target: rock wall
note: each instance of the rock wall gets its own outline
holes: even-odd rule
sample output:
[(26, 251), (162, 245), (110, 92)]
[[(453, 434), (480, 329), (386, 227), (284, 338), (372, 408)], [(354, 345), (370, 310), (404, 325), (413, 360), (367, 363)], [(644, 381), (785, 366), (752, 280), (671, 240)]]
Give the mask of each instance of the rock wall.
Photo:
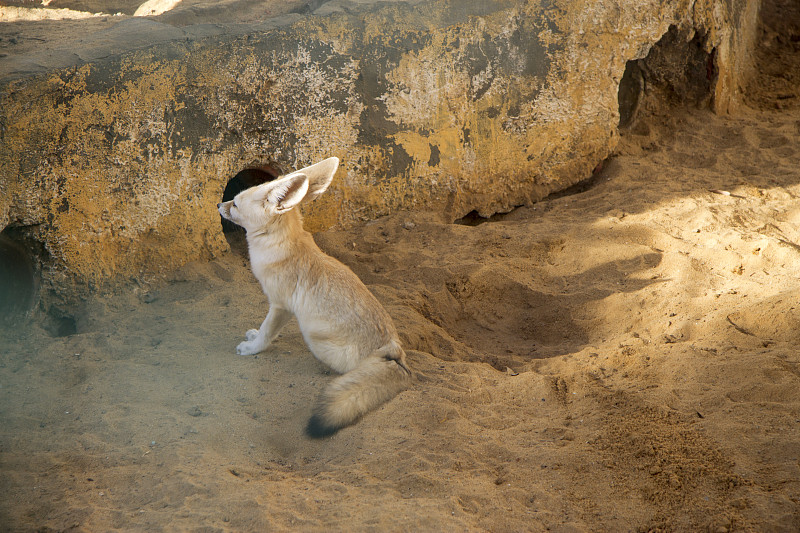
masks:
[[(643, 58), (672, 27), (687, 39), (698, 36), (708, 58), (713, 107), (729, 113), (738, 103), (738, 86), (749, 73), (759, 0), (484, 0), (476, 3), (451, 0), (388, 2), (334, 0), (320, 5), (313, 15), (291, 15), (253, 25), (193, 31), (118, 55), (72, 61), (72, 66), (0, 81), (0, 225), (37, 248), (47, 308), (63, 311), (92, 290), (106, 291), (131, 280), (144, 285), (188, 261), (209, 259), (227, 249), (215, 207), (228, 180), (241, 169), (268, 163), (285, 171), (334, 155), (343, 161), (330, 191), (307, 208), (307, 226), (314, 230), (372, 219), (397, 209), (428, 209), (454, 220), (474, 210), (483, 217), (535, 201), (586, 178), (614, 149), (618, 136), (620, 83), (629, 61)], [(148, 23), (149, 32), (176, 32), (172, 25)], [(126, 24), (146, 24), (145, 19), (129, 19)]]

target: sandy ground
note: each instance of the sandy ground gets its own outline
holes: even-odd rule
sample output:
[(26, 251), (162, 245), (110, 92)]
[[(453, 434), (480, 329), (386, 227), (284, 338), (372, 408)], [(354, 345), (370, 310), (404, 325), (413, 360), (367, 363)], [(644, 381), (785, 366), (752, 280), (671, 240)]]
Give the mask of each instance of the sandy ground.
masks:
[(696, 109), (671, 109), (643, 119), (625, 134), (617, 154), (583, 187), (475, 226), (448, 223), (426, 213), (400, 213), (351, 230), (317, 234), (320, 246), (352, 267), (392, 313), (416, 374), (413, 387), (355, 425), (326, 440), (309, 440), (302, 434), (316, 396), (331, 376), (310, 354), (292, 323), (268, 352), (249, 358), (233, 354), (246, 329), (259, 325), (268, 307), (242, 256), (233, 253), (207, 264), (189, 264), (161, 288), (133, 288), (94, 302), (77, 335), (53, 338), (35, 325), (0, 337), (0, 529), (12, 531), (266, 531), (270, 530), (447, 531), (800, 531), (800, 187), (800, 89), (790, 72), (799, 72), (800, 34), (766, 30), (760, 55), (761, 73), (748, 90), (748, 107), (727, 118)]

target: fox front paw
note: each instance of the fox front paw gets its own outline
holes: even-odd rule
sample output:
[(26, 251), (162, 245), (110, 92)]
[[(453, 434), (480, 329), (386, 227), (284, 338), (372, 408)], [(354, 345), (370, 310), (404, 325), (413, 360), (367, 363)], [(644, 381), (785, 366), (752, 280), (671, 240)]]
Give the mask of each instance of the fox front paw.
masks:
[(237, 346), (236, 350), (236, 354), (245, 356), (249, 355), (253, 355), (263, 351), (264, 347), (253, 341), (243, 341)]
[(259, 329), (250, 329), (245, 333), (246, 340), (242, 342), (237, 346), (236, 351), (238, 355), (254, 355), (264, 350), (269, 343), (264, 341), (264, 339), (259, 336)]

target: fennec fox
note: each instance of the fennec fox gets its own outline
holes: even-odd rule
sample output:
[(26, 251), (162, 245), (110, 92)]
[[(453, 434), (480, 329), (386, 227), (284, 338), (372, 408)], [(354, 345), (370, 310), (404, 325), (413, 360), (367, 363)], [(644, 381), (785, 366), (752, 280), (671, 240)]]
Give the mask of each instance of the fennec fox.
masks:
[(342, 375), (334, 379), (323, 392), (307, 427), (307, 433), (314, 437), (326, 436), (354, 422), (367, 412), (392, 398), (409, 385), (411, 375), (392, 320), (380, 303), (349, 268), (320, 250), (309, 233), (304, 231), (298, 205), (323, 193), (331, 182), (340, 160), (333, 157), (239, 193), (232, 201), (217, 204), (221, 216), (245, 228), (252, 270), (269, 300), (269, 311), (260, 328), (247, 331), (246, 338), (236, 349), (239, 355), (250, 355), (264, 351), (291, 317), (295, 315), (305, 341), (314, 356)]

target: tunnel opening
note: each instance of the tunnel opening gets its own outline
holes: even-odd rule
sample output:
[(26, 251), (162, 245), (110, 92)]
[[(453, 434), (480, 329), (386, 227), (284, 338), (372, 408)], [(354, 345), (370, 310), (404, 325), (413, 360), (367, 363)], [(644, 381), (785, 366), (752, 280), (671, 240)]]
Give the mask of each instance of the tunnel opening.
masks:
[(9, 225), (0, 234), (0, 323), (7, 325), (12, 325), (29, 317), (36, 305), (39, 291), (39, 275), (37, 261), (29, 243), (20, 229)]
[(716, 60), (716, 49), (707, 47), (707, 35), (690, 29), (679, 30), (674, 24), (661, 39), (652, 47), (645, 58), (628, 61), (618, 89), (619, 126), (622, 130), (635, 128), (640, 117), (661, 113), (660, 109), (681, 106), (712, 107), (714, 90), (718, 76)]
[[(281, 175), (280, 169), (273, 165), (263, 165), (258, 167), (247, 168), (239, 172), (226, 183), (221, 202), (228, 202), (241, 192), (252, 187), (274, 180)], [(232, 251), (237, 254), (247, 256), (246, 232), (242, 227), (220, 216), (222, 231)]]
[(67, 337), (78, 333), (78, 322), (75, 316), (58, 310), (54, 307), (51, 307), (42, 325), (49, 334), (54, 337)]
[(78, 334), (79, 324), (79, 316), (74, 313), (70, 306), (53, 298), (54, 292), (46, 283), (42, 284), (42, 272), (44, 268), (54, 268), (46, 247), (35, 236), (37, 226), (22, 226), (10, 225), (0, 232), (0, 326), (9, 331), (31, 319), (36, 320), (43, 329), (52, 337), (63, 337)]
[(488, 216), (483, 216), (476, 210), (471, 211), (462, 217), (453, 221), (453, 224), (471, 226), (477, 226), (489, 222), (495, 222), (503, 220), (507, 214), (517, 208), (515, 207), (508, 212), (501, 212)]

